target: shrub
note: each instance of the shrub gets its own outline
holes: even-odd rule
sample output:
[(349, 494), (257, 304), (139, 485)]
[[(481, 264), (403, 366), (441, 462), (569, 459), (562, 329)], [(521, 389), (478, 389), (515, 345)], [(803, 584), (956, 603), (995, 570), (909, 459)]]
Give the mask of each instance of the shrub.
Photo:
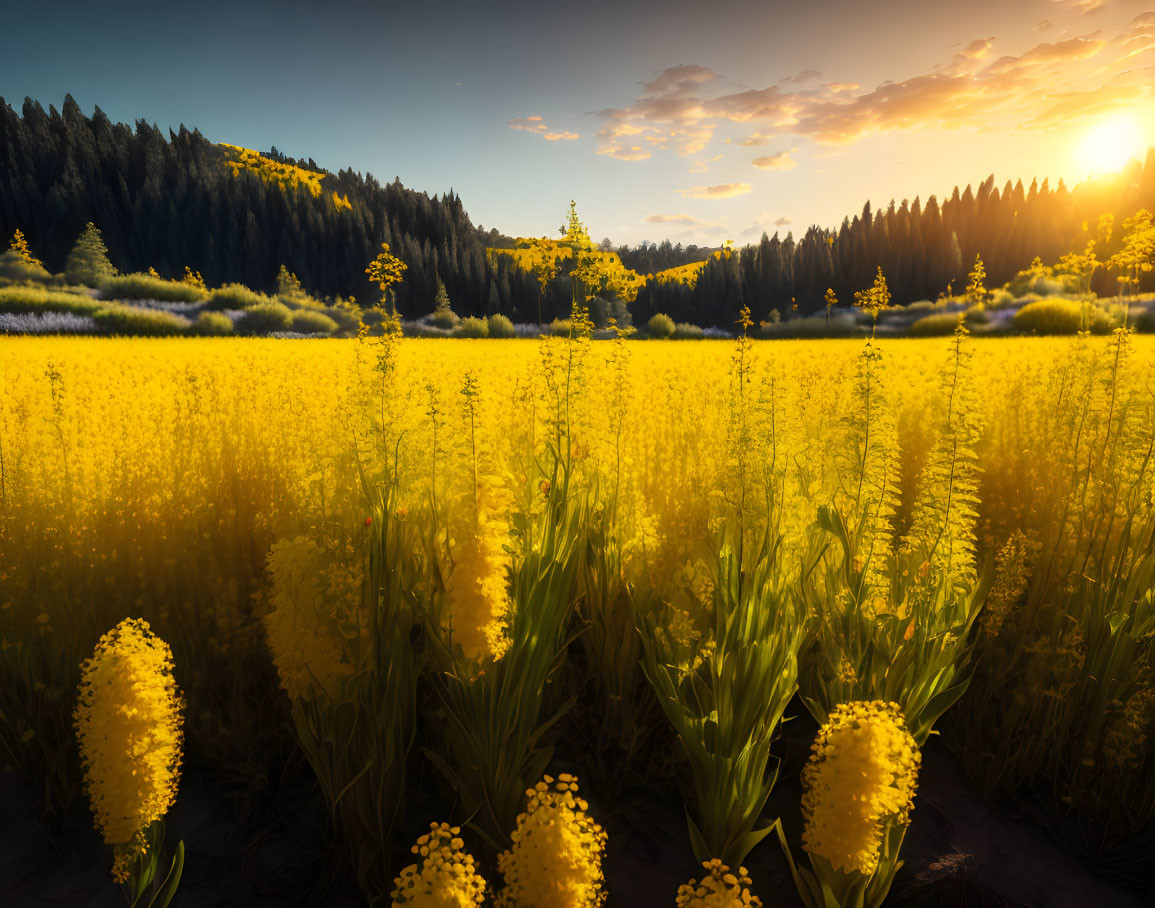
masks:
[(224, 313), (204, 311), (199, 314), (192, 326), (191, 332), (201, 336), (226, 336), (234, 333), (234, 327), (232, 322)]
[(547, 332), (556, 337), (569, 337), (571, 330), (571, 320), (556, 318), (547, 326)]
[(356, 332), (359, 328), (362, 314), (360, 309), (354, 305), (339, 302), (338, 305), (328, 306), (323, 309), (324, 314), (336, 322), (340, 331), (349, 331)]
[(980, 303), (972, 306), (965, 311), (963, 318), (968, 327), (982, 326), (990, 323), (990, 317), (986, 310), (985, 305)]
[(927, 300), (919, 300), (909, 304), (904, 308), (908, 312), (932, 312), (937, 308), (934, 302)]
[(179, 281), (168, 281), (142, 272), (108, 278), (101, 286), (101, 296), (107, 300), (152, 300), (168, 302), (199, 302), (205, 300), (207, 293), (193, 285)]
[(908, 334), (913, 337), (928, 337), (949, 335), (953, 333), (960, 323), (961, 313), (954, 313), (938, 313), (922, 317), (910, 325), (908, 329)]
[(492, 338), (512, 338), (516, 337), (516, 330), (512, 322), (507, 316), (500, 314), (495, 314), (488, 317), (488, 335)]
[(190, 326), (187, 319), (169, 312), (113, 303), (104, 305), (93, 313), (93, 318), (100, 329), (112, 334), (128, 336), (168, 336), (186, 334)]
[(239, 283), (230, 283), (212, 291), (206, 304), (206, 308), (213, 309), (248, 309), (274, 301), (264, 294), (258, 293)]
[(1151, 308), (1146, 308), (1139, 312), (1135, 320), (1135, 326), (1138, 331), (1144, 333), (1155, 333), (1155, 309)]
[(666, 339), (673, 336), (676, 329), (674, 321), (668, 316), (661, 313), (657, 313), (651, 317), (647, 323), (646, 329), (649, 336), (656, 339)]
[(700, 326), (689, 323), (678, 323), (675, 328), (672, 337), (677, 340), (701, 340), (704, 336), (704, 331)]
[(1102, 334), (1109, 332), (1114, 326), (1114, 321), (1106, 311), (1093, 302), (1084, 303), (1062, 298), (1049, 298), (1030, 303), (1022, 307), (1014, 316), (1014, 328), (1020, 332), (1047, 335), (1076, 334), (1084, 323), (1084, 309), (1091, 333)]
[(286, 306), (279, 302), (268, 300), (245, 310), (237, 324), (237, 330), (249, 334), (260, 334), (287, 330), (292, 316), (291, 312)]
[(46, 290), (40, 286), (19, 286), (0, 287), (0, 311), (15, 313), (67, 312), (88, 316), (104, 306), (86, 294)]
[(1009, 290), (1002, 289), (992, 291), (986, 304), (987, 308), (992, 309), (1001, 309), (1009, 307), (1013, 304), (1015, 297)]
[(463, 319), (454, 331), (453, 336), (461, 338), (484, 338), (489, 336), (489, 324), (486, 319), (475, 317), (468, 317)]
[(52, 280), (52, 275), (38, 262), (28, 263), (15, 250), (7, 250), (0, 254), (0, 279), (15, 282), (47, 282)]
[(792, 319), (786, 322), (774, 323), (763, 323), (760, 327), (761, 336), (771, 339), (799, 339), (861, 336), (865, 329), (859, 328), (854, 312), (842, 312), (833, 315), (828, 321), (824, 315)]
[(308, 309), (303, 309), (293, 313), (290, 321), (289, 330), (304, 334), (334, 334), (339, 327), (337, 322), (322, 312)]

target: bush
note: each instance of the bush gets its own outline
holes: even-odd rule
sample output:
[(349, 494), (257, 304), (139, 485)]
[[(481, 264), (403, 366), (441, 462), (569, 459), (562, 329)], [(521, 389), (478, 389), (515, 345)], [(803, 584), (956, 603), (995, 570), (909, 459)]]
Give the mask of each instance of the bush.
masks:
[(169, 302), (202, 302), (207, 295), (203, 290), (184, 282), (164, 280), (145, 273), (134, 273), (108, 278), (101, 286), (101, 297), (107, 300), (151, 300)]
[(278, 331), (287, 331), (293, 314), (286, 306), (279, 302), (268, 300), (245, 310), (237, 324), (237, 330), (249, 334), (262, 334)]
[(486, 319), (475, 317), (468, 317), (463, 319), (454, 331), (453, 337), (466, 338), (484, 338), (489, 336), (489, 324)]
[(338, 323), (322, 312), (307, 309), (303, 309), (293, 313), (290, 320), (289, 331), (305, 334), (320, 334), (331, 335), (339, 329)]
[(920, 300), (911, 303), (904, 307), (907, 312), (933, 312), (937, 308), (934, 302), (927, 300)]
[(328, 306), (323, 309), (324, 314), (336, 322), (340, 331), (347, 332), (356, 332), (359, 328), (362, 314), (360, 309), (354, 305), (338, 303), (338, 305)]
[(1063, 298), (1049, 298), (1027, 304), (1016, 313), (1013, 320), (1015, 329), (1021, 332), (1048, 335), (1076, 334), (1083, 324), (1085, 310), (1091, 332), (1097, 334), (1106, 334), (1115, 326), (1115, 322), (1107, 312), (1094, 302), (1083, 303)]
[(187, 319), (169, 312), (113, 303), (104, 305), (92, 314), (98, 328), (112, 334), (127, 336), (169, 336), (187, 334), (190, 325)]
[(53, 276), (39, 263), (27, 263), (15, 250), (8, 250), (0, 254), (0, 279), (15, 282), (47, 282), (52, 280)]
[(234, 327), (232, 322), (224, 313), (206, 311), (199, 314), (192, 326), (191, 333), (202, 336), (225, 336), (234, 334)]
[(488, 317), (488, 335), (492, 338), (512, 338), (516, 337), (516, 331), (512, 322), (507, 316), (500, 314), (496, 314)]
[(704, 336), (704, 332), (701, 327), (690, 323), (678, 323), (672, 335), (675, 340), (701, 340)]
[(999, 289), (991, 292), (989, 299), (986, 305), (988, 309), (1003, 309), (1011, 306), (1014, 302), (1015, 297), (1010, 291), (1003, 289)]
[(938, 313), (925, 316), (917, 320), (908, 327), (908, 334), (912, 337), (924, 337), (943, 336), (952, 334), (960, 323), (962, 313)]
[(569, 337), (571, 330), (571, 320), (556, 318), (547, 326), (547, 332), (556, 337)]
[(657, 313), (651, 317), (647, 323), (646, 329), (649, 336), (655, 339), (666, 339), (672, 337), (676, 329), (674, 321), (668, 316), (661, 313)]
[(270, 297), (253, 291), (238, 282), (224, 285), (210, 293), (206, 308), (213, 309), (247, 309), (274, 302)]
[(38, 286), (9, 286), (0, 288), (0, 311), (12, 313), (42, 313), (47, 312), (72, 313), (80, 315), (89, 315), (102, 308), (102, 304), (94, 300), (87, 294), (47, 290)]
[(773, 323), (763, 322), (760, 328), (760, 335), (769, 339), (801, 339), (863, 336), (867, 331), (859, 326), (854, 313), (844, 311), (835, 314), (827, 321), (825, 315), (791, 319), (786, 322)]
[(1155, 333), (1155, 308), (1145, 308), (1139, 312), (1135, 319), (1135, 326), (1137, 331), (1144, 333)]
[(972, 306), (965, 311), (963, 318), (968, 327), (982, 326), (990, 323), (990, 317), (984, 305), (980, 303)]

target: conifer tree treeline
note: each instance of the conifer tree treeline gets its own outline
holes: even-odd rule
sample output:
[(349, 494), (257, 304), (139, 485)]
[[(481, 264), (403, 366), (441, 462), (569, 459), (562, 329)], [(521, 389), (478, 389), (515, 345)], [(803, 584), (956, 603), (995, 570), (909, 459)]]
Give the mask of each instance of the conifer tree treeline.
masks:
[[(869, 287), (879, 266), (883, 269), (896, 306), (941, 296), (951, 284), (952, 292), (961, 294), (977, 253), (986, 265), (988, 286), (1000, 286), (1028, 267), (1036, 255), (1049, 264), (1082, 243), (1085, 221), (1093, 232), (1101, 214), (1111, 213), (1117, 226), (1141, 208), (1155, 211), (1155, 150), (1150, 151), (1143, 166), (1135, 162), (1119, 176), (1080, 185), (1071, 191), (1064, 185), (1007, 183), (1000, 192), (992, 174), (974, 191), (970, 185), (940, 204), (935, 197), (890, 206), (875, 214), (868, 202), (860, 216), (844, 220), (838, 232), (811, 227), (800, 240), (767, 236), (730, 257), (710, 257), (694, 288), (672, 283), (652, 283), (641, 289), (632, 308), (634, 322), (640, 324), (659, 311), (678, 321), (732, 328), (745, 304), (757, 319), (766, 319), (774, 309), (784, 318), (822, 313), (827, 289), (833, 289), (839, 300), (852, 300), (854, 292)], [(1103, 296), (1116, 293), (1115, 280), (1100, 272), (1094, 288)], [(1149, 274), (1143, 287), (1155, 286)]]
[[(289, 191), (248, 172), (235, 176), (225, 164), (225, 150), (185, 127), (167, 135), (141, 119), (134, 128), (113, 122), (98, 108), (87, 118), (69, 95), (58, 113), (26, 98), (20, 116), (0, 97), (0, 237), (23, 229), (29, 244), (50, 270), (59, 272), (88, 221), (100, 228), (113, 264), (126, 273), (155, 267), (166, 276), (180, 276), (187, 264), (213, 285), (234, 281), (271, 292), (281, 265), (287, 266), (311, 294), (328, 297), (355, 295), (365, 305), (379, 297), (364, 270), (384, 242), (409, 268), (396, 290), (396, 306), (404, 318), (431, 312), (440, 279), (459, 315), (504, 314), (521, 321), (535, 321), (540, 305), (544, 320), (569, 313), (569, 281), (558, 277), (540, 292), (535, 278), (504, 257), (486, 255), (486, 246), (512, 246), (511, 238), (473, 226), (458, 195), (431, 196), (347, 170), (326, 176), (319, 197), (302, 187)], [(732, 328), (744, 304), (761, 320), (776, 309), (783, 318), (823, 312), (828, 288), (843, 302), (870, 284), (881, 266), (896, 305), (938, 297), (950, 285), (960, 293), (976, 253), (986, 262), (989, 286), (999, 286), (1038, 256), (1050, 264), (1079, 244), (1083, 223), (1110, 212), (1118, 225), (1142, 207), (1155, 210), (1155, 153), (1142, 166), (1134, 165), (1117, 178), (1075, 187), (1015, 183), (996, 189), (993, 176), (941, 203), (934, 197), (873, 212), (869, 205), (835, 232), (811, 227), (801, 239), (768, 237), (729, 256), (715, 257), (705, 248), (647, 244), (615, 248), (625, 266), (644, 274), (708, 258), (696, 286), (656, 281), (642, 288), (630, 308), (636, 325), (661, 311), (678, 321)], [(311, 170), (315, 163), (287, 158), (274, 149), (267, 155)], [(1114, 293), (1113, 283), (1100, 274), (1099, 293)], [(332, 193), (349, 198), (349, 208), (333, 204)]]
[[(438, 198), (346, 170), (324, 178), (324, 192), (316, 198), (303, 187), (290, 192), (251, 173), (234, 176), (224, 164), (224, 151), (197, 132), (183, 128), (165, 137), (158, 128), (142, 120), (134, 128), (113, 122), (98, 108), (87, 118), (69, 95), (58, 112), (26, 99), (20, 116), (0, 97), (0, 237), (23, 229), (30, 245), (51, 271), (59, 271), (88, 221), (99, 227), (113, 264), (123, 272), (156, 268), (165, 276), (179, 276), (189, 264), (212, 286), (234, 281), (272, 292), (281, 264), (293, 271), (311, 294), (328, 297), (355, 295), (364, 304), (373, 305), (380, 295), (365, 276), (365, 266), (385, 242), (408, 265), (406, 280), (396, 288), (396, 303), (402, 316), (415, 317), (431, 310), (439, 277), (463, 314), (503, 314), (527, 320), (537, 307), (537, 282), (505, 261), (491, 261), (458, 196), (451, 191)], [(332, 191), (349, 199), (352, 210), (332, 204)]]

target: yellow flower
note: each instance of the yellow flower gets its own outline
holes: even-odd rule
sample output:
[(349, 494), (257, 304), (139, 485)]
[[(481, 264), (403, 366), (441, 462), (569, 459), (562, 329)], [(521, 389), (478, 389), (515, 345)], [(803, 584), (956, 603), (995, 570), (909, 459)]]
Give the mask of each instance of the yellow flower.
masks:
[(391, 895), (393, 905), (409, 905), (418, 908), (476, 908), (483, 903), (487, 882), (476, 871), (474, 858), (464, 850), (459, 827), (451, 827), (445, 823), (432, 823), (428, 834), (421, 836), (410, 851), (420, 857), (420, 863), (407, 866), (394, 881), (394, 889)]
[(113, 876), (119, 881), (126, 879), (133, 857), (144, 852), (144, 833), (153, 822), (162, 818), (175, 800), (178, 785), (182, 743), (181, 716), (182, 702), (172, 674), (172, 660), (170, 646), (152, 634), (147, 621), (127, 618), (100, 639), (93, 655), (83, 664), (79, 701), (74, 715), (87, 791), (98, 828), (115, 853)]
[(884, 836), (889, 827), (906, 824), (912, 807), (920, 756), (897, 704), (880, 701), (857, 701), (836, 707), (820, 730), (803, 773), (804, 848), (812, 855), (824, 858), (837, 870), (870, 874), (877, 868)]
[(498, 905), (507, 908), (596, 908), (604, 903), (606, 897), (601, 863), (607, 839), (604, 830), (585, 813), (589, 805), (577, 796), (577, 778), (563, 772), (556, 781), (548, 774), (527, 793), (527, 808), (518, 818), (512, 847), (498, 856), (498, 868), (504, 876), (505, 886), (498, 898)]
[(737, 873), (732, 873), (727, 865), (715, 858), (704, 862), (702, 866), (708, 871), (708, 875), (680, 886), (676, 898), (676, 908), (745, 908), (761, 908), (762, 902), (758, 897), (751, 894), (748, 888), (752, 882), (745, 867), (739, 867)]

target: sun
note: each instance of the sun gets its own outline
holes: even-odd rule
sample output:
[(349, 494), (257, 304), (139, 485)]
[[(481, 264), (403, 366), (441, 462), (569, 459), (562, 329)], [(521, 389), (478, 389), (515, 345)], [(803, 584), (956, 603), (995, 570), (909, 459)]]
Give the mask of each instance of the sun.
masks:
[(1077, 159), (1080, 167), (1095, 175), (1119, 171), (1133, 158), (1141, 158), (1144, 150), (1144, 135), (1136, 118), (1128, 115), (1116, 115), (1101, 119), (1094, 123), (1086, 133), (1077, 151)]

